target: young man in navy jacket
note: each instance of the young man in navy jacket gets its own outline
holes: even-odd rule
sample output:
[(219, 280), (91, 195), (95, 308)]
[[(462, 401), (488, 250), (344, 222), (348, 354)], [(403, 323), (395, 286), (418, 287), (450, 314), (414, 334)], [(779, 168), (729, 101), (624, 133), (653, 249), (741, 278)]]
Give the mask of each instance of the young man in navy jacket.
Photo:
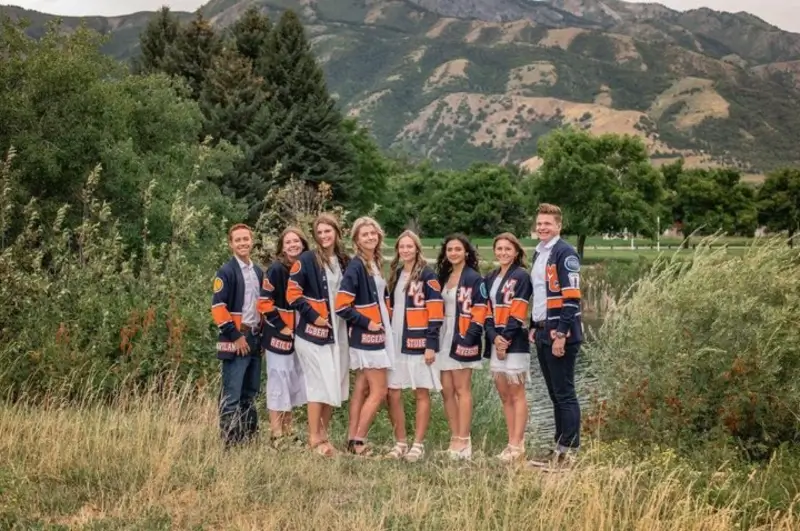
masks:
[(233, 257), (218, 270), (213, 283), (212, 316), (219, 330), (217, 346), (217, 356), (222, 362), (222, 385), (220, 401), (220, 425), (221, 435), (227, 447), (252, 438), (258, 430), (258, 423), (255, 400), (260, 388), (261, 363), (260, 340), (261, 316), (257, 309), (257, 304), (263, 279), (263, 271), (249, 258), (253, 243), (251, 229), (245, 224), (236, 224), (228, 231), (228, 241)]
[(570, 465), (580, 445), (580, 408), (575, 389), (575, 365), (582, 341), (580, 277), (580, 260), (575, 248), (559, 237), (562, 226), (562, 215), (559, 207), (551, 204), (542, 204), (538, 207), (535, 228), (540, 241), (535, 250), (531, 274), (533, 286), (533, 299), (531, 315), (530, 338), (535, 344), (539, 364), (554, 408), (555, 426), (555, 448), (543, 457), (530, 461), (530, 465), (548, 469)]

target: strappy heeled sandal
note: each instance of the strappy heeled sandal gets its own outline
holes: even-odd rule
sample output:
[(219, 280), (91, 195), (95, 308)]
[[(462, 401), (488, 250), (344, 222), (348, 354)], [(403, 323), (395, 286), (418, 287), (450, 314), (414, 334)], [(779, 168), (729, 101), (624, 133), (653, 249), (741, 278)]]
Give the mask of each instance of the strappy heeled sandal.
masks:
[(326, 438), (322, 440), (310, 445), (310, 447), (315, 453), (324, 457), (331, 457), (335, 455), (335, 450)]
[(514, 446), (509, 444), (497, 457), (501, 461), (506, 463), (510, 463), (524, 458), (524, 446)]
[(467, 441), (467, 445), (463, 449), (459, 450), (448, 450), (448, 455), (451, 459), (456, 460), (468, 460), (472, 458), (472, 454), (471, 437), (453, 437), (455, 439), (463, 441)]

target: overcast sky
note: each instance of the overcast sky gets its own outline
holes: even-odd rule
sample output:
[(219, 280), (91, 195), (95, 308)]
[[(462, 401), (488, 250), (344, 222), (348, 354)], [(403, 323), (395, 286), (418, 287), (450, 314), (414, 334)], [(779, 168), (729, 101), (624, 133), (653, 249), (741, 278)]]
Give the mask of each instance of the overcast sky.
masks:
[[(102, 15), (107, 16), (131, 13), (136, 11), (157, 9), (162, 5), (168, 5), (174, 10), (192, 11), (208, 0), (0, 0), (0, 4), (8, 3), (48, 13), (67, 15)], [(775, 25), (791, 31), (800, 32), (800, 0), (662, 0), (661, 3), (675, 9), (685, 10), (705, 6), (714, 9), (734, 12), (741, 11), (748, 11)]]

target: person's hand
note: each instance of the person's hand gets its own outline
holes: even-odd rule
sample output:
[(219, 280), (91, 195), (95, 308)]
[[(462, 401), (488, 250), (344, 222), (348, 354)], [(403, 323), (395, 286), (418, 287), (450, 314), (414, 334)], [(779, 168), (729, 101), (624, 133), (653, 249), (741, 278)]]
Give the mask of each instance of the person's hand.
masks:
[(245, 336), (240, 336), (234, 343), (236, 350), (237, 355), (244, 356), (250, 352), (250, 348)]
[(552, 351), (554, 356), (559, 358), (564, 356), (565, 352), (565, 346), (566, 338), (564, 337), (558, 338), (558, 337), (552, 341)]
[(535, 342), (535, 338), (536, 330), (535, 328), (531, 328), (529, 332), (529, 342)]
[(288, 327), (285, 327), (279, 332), (283, 335), (292, 337), (291, 336), (293, 335), (293, 331), (289, 328)]
[(435, 358), (436, 352), (432, 349), (426, 349), (424, 353), (424, 359), (426, 364), (429, 365), (433, 364), (435, 362)]
[(330, 327), (330, 325), (327, 319), (325, 319), (321, 316), (319, 316), (314, 322), (315, 325), (319, 327)]
[(500, 360), (504, 360), (506, 357), (506, 353), (509, 343), (506, 339), (498, 335), (495, 339), (494, 343), (496, 350), (497, 358)]
[(379, 331), (383, 329), (382, 325), (370, 320), (369, 324), (368, 325), (368, 330), (375, 332)]

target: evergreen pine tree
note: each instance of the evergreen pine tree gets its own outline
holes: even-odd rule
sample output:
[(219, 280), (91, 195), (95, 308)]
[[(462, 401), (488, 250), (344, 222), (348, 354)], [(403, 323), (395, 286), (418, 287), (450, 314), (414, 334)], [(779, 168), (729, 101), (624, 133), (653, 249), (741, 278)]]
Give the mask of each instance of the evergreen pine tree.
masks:
[[(210, 135), (215, 143), (222, 139), (240, 147), (246, 154), (249, 150), (245, 137), (247, 130), (267, 98), (262, 79), (254, 74), (251, 63), (248, 59), (240, 55), (233, 47), (228, 47), (214, 58), (205, 78), (199, 102), (205, 119), (204, 135)], [(267, 191), (267, 181), (247, 171), (246, 165), (235, 168), (231, 174), (223, 176), (223, 187), (235, 197), (246, 200), (253, 216), (257, 216), (261, 203)]]
[(296, 14), (289, 10), (284, 12), (279, 22), (269, 35), (266, 54), (259, 59), (258, 71), (263, 73), (269, 100), (260, 110), (250, 128), (248, 140), (251, 149), (248, 154), (249, 170), (255, 174), (267, 176), (279, 162), (281, 166), (279, 178), (281, 184), (293, 176), (315, 183), (325, 181), (332, 185), (335, 198), (340, 201), (347, 201), (348, 184), (354, 163), (354, 155), (342, 126), (342, 116), (327, 89), (323, 71), (314, 58), (302, 25)]
[(199, 100), (205, 79), (215, 57), (219, 55), (222, 49), (222, 42), (208, 20), (198, 11), (194, 19), (180, 30), (173, 46), (169, 48), (168, 53), (164, 61), (164, 72), (184, 78), (191, 89), (193, 99)]
[[(231, 34), (235, 43), (236, 49), (239, 54), (251, 61), (254, 67), (258, 64), (260, 59), (266, 51), (267, 43), (272, 26), (271, 22), (266, 14), (261, 14), (256, 7), (252, 6), (231, 27)], [(263, 73), (256, 71), (260, 75)]]
[(178, 35), (180, 27), (177, 17), (171, 14), (169, 7), (164, 6), (153, 16), (140, 36), (140, 55), (133, 61), (133, 71), (138, 74), (146, 74), (164, 70), (164, 61), (170, 47), (174, 45)]

